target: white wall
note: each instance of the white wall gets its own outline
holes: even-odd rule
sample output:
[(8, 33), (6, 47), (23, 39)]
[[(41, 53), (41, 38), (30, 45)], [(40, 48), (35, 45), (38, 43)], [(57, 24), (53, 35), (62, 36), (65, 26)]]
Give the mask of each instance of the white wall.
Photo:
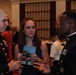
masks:
[(11, 2), (7, 1), (3, 2), (0, 2), (0, 9), (6, 10), (9, 15), (10, 21), (12, 19), (11, 14)]
[(56, 19), (57, 17), (57, 16), (64, 12), (66, 9), (66, 1), (64, 0), (60, 1), (56, 1)]
[(12, 26), (17, 26), (19, 30), (20, 23), (19, 20), (20, 22), (20, 14), (19, 10), (20, 12), (19, 7), (19, 2), (12, 2), (11, 5), (12, 16), (11, 14), (12, 18)]

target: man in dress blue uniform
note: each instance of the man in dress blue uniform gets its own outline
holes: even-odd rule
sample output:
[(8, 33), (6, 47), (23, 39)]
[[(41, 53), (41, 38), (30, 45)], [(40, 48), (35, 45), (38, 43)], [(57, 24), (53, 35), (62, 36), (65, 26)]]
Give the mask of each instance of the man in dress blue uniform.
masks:
[(33, 66), (35, 67), (42, 71), (42, 72), (47, 73), (51, 72), (52, 74), (53, 75), (76, 75), (76, 12), (72, 11), (66, 11), (68, 12), (64, 12), (60, 18), (59, 31), (59, 35), (65, 37), (66, 37), (67, 41), (66, 45), (63, 49), (61, 54), (60, 61), (58, 65), (59, 66), (55, 66), (51, 67), (50, 71), (48, 68), (49, 67), (44, 64), (36, 63), (35, 64), (39, 66)]
[(1, 34), (4, 30), (5, 32), (5, 30), (8, 25), (8, 16), (6, 12), (4, 10), (0, 9), (0, 75), (8, 75), (9, 73), (9, 71), (13, 71), (19, 69), (21, 66), (21, 61), (16, 61), (12, 60), (12, 61), (8, 63), (9, 59), (8, 58), (8, 50), (5, 39), (3, 39), (5, 38), (1, 36)]

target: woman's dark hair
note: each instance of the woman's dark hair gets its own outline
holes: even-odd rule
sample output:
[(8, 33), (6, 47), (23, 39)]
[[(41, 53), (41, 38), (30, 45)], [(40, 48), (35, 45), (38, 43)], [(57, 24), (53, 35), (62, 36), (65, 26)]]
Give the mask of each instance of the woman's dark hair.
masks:
[[(35, 25), (36, 25), (35, 21), (31, 18), (29, 17), (22, 20), (24, 21), (21, 22), (19, 35), (18, 42), (19, 51), (22, 53), (23, 51), (23, 46), (26, 45), (27, 41), (26, 43), (26, 36), (23, 30), (24, 30), (25, 23), (30, 20), (34, 21)], [(37, 35), (37, 31), (36, 30), (33, 41), (31, 42), (33, 42), (33, 46), (40, 47), (40, 41)]]

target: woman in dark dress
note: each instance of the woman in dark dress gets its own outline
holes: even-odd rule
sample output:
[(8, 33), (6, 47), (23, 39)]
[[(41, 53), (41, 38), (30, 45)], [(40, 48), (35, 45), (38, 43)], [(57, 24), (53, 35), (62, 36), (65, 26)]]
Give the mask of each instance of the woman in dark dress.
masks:
[(42, 73), (40, 71), (33, 67), (34, 64), (32, 63), (35, 62), (46, 63), (46, 61), (49, 65), (49, 60), (47, 47), (46, 43), (43, 41), (39, 41), (41, 40), (37, 37), (36, 28), (35, 21), (31, 18), (27, 18), (23, 20), (21, 24), (19, 38), (18, 43), (15, 47), (15, 54), (14, 52), (15, 58), (16, 60), (21, 59), (22, 59), (22, 55), (24, 55), (26, 60), (24, 60), (26, 61), (21, 64), (24, 64), (24, 68), (23, 66), (21, 75), (27, 75), (25, 74), (30, 75), (42, 75)]

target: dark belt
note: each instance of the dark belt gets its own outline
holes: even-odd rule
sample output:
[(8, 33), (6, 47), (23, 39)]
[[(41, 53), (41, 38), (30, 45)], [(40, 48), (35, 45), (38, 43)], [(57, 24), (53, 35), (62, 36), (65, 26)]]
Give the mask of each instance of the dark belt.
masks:
[(53, 66), (58, 66), (59, 62), (60, 61), (56, 60), (53, 62)]

